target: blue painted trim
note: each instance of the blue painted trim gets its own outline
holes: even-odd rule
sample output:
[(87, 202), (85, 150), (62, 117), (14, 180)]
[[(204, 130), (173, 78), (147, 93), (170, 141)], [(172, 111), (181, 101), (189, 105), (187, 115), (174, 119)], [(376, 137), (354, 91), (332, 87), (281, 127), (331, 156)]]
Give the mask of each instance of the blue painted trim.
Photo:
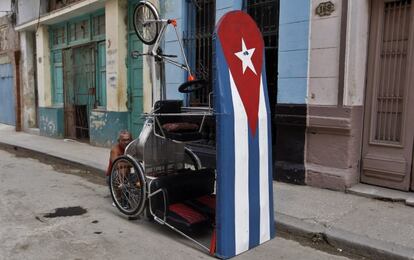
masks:
[(280, 104), (306, 104), (307, 95), (308, 79), (309, 42), (310, 10), (310, 0), (280, 0), (280, 7), (279, 30), (278, 90), (277, 101)]

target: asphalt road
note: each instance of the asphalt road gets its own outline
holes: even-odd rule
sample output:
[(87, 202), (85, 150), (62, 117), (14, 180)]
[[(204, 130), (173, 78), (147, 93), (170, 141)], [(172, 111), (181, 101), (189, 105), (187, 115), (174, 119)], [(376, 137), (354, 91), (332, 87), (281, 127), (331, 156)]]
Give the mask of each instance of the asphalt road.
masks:
[[(131, 221), (120, 215), (116, 208), (112, 207), (108, 189), (99, 178), (80, 170), (62, 166), (45, 164), (33, 159), (22, 157), (0, 150), (0, 259), (172, 259), (213, 259), (199, 250), (188, 241), (164, 227), (144, 220)], [(234, 259), (318, 259), (348, 259), (344, 257), (330, 254), (288, 239), (278, 237), (271, 241)], [(58, 216), (69, 212), (56, 212), (57, 208), (73, 207), (69, 213), (76, 216)]]

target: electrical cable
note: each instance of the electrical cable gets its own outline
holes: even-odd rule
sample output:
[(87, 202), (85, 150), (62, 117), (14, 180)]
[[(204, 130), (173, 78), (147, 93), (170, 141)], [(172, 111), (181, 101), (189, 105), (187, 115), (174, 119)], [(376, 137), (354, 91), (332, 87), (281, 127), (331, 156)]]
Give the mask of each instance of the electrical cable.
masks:
[(36, 32), (36, 34), (38, 30), (40, 25), (40, 21), (41, 9), (41, 0), (37, 0), (39, 1), (38, 12), (38, 17), (37, 21), (38, 19), (37, 23)]

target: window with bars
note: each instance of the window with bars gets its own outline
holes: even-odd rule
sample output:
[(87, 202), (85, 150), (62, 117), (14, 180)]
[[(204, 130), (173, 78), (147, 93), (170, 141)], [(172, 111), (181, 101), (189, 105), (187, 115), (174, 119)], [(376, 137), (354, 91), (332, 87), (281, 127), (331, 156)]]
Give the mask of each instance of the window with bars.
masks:
[(214, 31), (215, 21), (215, 0), (187, 0), (187, 31), (184, 32), (184, 44), (186, 48), (186, 54), (191, 68), (194, 70), (196, 78), (201, 79), (205, 79), (208, 83), (208, 87), (194, 92), (189, 95), (189, 102), (190, 106), (207, 106), (209, 103), (209, 96), (212, 90), (212, 36)]
[(103, 15), (105, 14), (93, 17), (92, 22), (93, 31), (93, 36), (105, 35), (105, 15)]
[(53, 34), (53, 45), (56, 46), (64, 44), (66, 40), (65, 33), (66, 33), (65, 26), (61, 26), (63, 27), (60, 27), (53, 29), (52, 36)]
[(276, 105), (277, 85), (278, 44), (279, 10), (279, 0), (247, 0), (247, 12), (256, 22), (263, 36), (265, 47), (266, 71), (269, 100), (271, 105), (272, 114), (273, 113)]
[(376, 110), (375, 121), (376, 119), (374, 141), (381, 143), (401, 144), (402, 139), (402, 135), (404, 112), (404, 102), (407, 91), (406, 77), (408, 60), (410, 25), (412, 23), (411, 10), (412, 7), (411, 0), (404, 0), (400, 1), (394, 1), (386, 2), (383, 10), (382, 31), (381, 45), (379, 55), (379, 69), (378, 84), (376, 87), (376, 98), (374, 106)]
[(86, 39), (89, 37), (89, 20), (87, 19), (81, 21), (70, 23), (69, 24), (68, 31), (69, 29), (69, 41), (72, 42), (81, 40)]

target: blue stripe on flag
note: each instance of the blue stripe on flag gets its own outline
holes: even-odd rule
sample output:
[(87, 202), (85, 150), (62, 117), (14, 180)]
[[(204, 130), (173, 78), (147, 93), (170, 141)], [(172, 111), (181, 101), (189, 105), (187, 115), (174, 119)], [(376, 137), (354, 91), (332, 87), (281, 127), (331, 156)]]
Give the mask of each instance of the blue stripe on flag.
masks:
[[(263, 85), (263, 91), (265, 98), (267, 114), (268, 130), (268, 155), (269, 159), (268, 162), (269, 166), (268, 170), (269, 174), (269, 209), (270, 219), (269, 217), (270, 223), (270, 238), (275, 238), (275, 228), (274, 221), (275, 223), (274, 214), (274, 210), (273, 187), (273, 163), (272, 154), (273, 156), (272, 149), (272, 127), (271, 112), (269, 99), (267, 85), (267, 78), (266, 71), (267, 70), (263, 69), (262, 73)], [(265, 57), (265, 53), (263, 53), (263, 66), (262, 68), (266, 68)]]
[(259, 158), (260, 154), (258, 129), (257, 127), (255, 136), (253, 136), (250, 127), (249, 128), (249, 167), (249, 236), (249, 248), (252, 248), (260, 244), (260, 194), (259, 171), (259, 166), (260, 162)]
[(216, 38), (216, 78), (214, 88), (214, 96), (216, 112), (216, 125), (217, 159), (216, 165), (217, 171), (217, 196), (216, 223), (217, 245), (217, 255), (221, 258), (228, 258), (235, 255), (235, 200), (234, 196), (235, 192), (234, 184), (235, 182), (234, 136), (234, 114), (231, 91), (230, 87), (229, 70), (220, 42)]

